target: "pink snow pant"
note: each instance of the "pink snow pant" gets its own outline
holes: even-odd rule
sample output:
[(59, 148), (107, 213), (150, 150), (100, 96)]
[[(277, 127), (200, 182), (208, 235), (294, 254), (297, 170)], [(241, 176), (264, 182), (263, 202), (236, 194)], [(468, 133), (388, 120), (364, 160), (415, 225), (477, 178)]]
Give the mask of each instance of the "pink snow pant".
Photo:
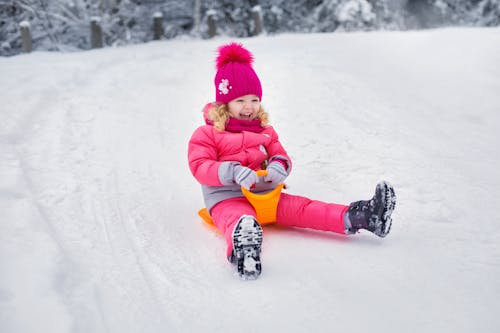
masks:
[[(349, 206), (323, 202), (309, 199), (304, 197), (282, 193), (277, 208), (277, 218), (276, 223), (281, 225), (295, 227), (307, 228), (345, 234), (344, 215)], [(215, 226), (224, 234), (228, 247), (227, 257), (231, 254), (233, 247), (233, 243), (232, 239), (234, 227), (242, 215), (247, 215), (256, 216), (255, 210), (244, 196), (225, 200), (215, 205), (210, 211)]]

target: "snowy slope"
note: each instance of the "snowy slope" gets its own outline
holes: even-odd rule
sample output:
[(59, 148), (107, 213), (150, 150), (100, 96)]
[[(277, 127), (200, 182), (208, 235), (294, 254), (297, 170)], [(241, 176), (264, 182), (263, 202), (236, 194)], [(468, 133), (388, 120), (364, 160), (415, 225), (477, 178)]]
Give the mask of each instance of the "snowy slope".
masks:
[(195, 212), (202, 206), (201, 191), (187, 169), (186, 146), (191, 133), (202, 121), (200, 108), (213, 97), (214, 49), (227, 40), (158, 42), (147, 45), (68, 54), (40, 53), (0, 59), (0, 332), (209, 332), (237, 330), (243, 332), (499, 332), (500, 259), (498, 207), (500, 200), (500, 153), (498, 149), (500, 117), (500, 29), (453, 29), (419, 32), (300, 35), (286, 35), (242, 40), (256, 55), (256, 67), (264, 86), (263, 102), (295, 164), (288, 182), (289, 192), (344, 204), (371, 196), (377, 181), (387, 179), (395, 186), (398, 198), (392, 233), (383, 240), (366, 233), (350, 237), (305, 230), (270, 227), (264, 231), (263, 273), (258, 281), (241, 282), (224, 259), (225, 245), (222, 236), (202, 225)]

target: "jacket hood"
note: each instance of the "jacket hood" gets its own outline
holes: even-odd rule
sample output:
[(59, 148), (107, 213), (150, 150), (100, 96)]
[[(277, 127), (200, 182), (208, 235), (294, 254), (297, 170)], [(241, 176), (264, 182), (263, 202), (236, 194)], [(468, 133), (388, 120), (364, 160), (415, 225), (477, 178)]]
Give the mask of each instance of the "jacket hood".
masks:
[(214, 103), (207, 103), (204, 107), (202, 113), (203, 111), (203, 118), (206, 124), (209, 125), (213, 125), (213, 122), (210, 120), (209, 119), (208, 115), (210, 111), (211, 110), (216, 107), (216, 104)]

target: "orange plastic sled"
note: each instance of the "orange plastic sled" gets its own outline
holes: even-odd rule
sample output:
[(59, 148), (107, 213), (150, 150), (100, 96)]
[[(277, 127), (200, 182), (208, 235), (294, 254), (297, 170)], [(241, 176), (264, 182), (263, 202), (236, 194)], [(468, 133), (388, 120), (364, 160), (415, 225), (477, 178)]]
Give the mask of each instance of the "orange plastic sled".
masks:
[[(274, 223), (276, 220), (276, 212), (281, 192), (285, 184), (280, 184), (270, 192), (263, 194), (254, 193), (242, 187), (241, 188), (244, 195), (254, 208), (256, 212), (259, 224), (264, 225)], [(199, 209), (198, 215), (209, 225), (214, 226), (211, 216), (206, 208)], [(259, 177), (263, 177), (267, 175), (267, 170), (260, 170), (256, 172)]]

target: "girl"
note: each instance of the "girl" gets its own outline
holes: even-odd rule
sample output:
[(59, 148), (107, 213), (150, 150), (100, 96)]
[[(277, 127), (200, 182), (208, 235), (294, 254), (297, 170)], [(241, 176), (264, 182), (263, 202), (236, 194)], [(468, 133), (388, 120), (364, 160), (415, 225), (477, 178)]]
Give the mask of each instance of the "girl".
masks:
[[(267, 192), (283, 182), (291, 172), (292, 164), (289, 156), (281, 144), (275, 131), (268, 123), (268, 115), (261, 106), (262, 94), (261, 82), (252, 67), (253, 55), (240, 44), (232, 43), (219, 47), (216, 62), (217, 73), (214, 80), (216, 93), (214, 103), (207, 104), (203, 110), (206, 124), (196, 129), (189, 142), (188, 159), (191, 172), (201, 185), (205, 203), (215, 225), (224, 234), (227, 244), (227, 257), (231, 263), (235, 264), (239, 275), (244, 279), (255, 279), (261, 274), (261, 259), (262, 229), (255, 217), (257, 213), (241, 192), (241, 186), (258, 193)], [(380, 237), (384, 237), (389, 233), (392, 221), (391, 217), (396, 200), (392, 186), (386, 182), (381, 182), (376, 187), (375, 194), (370, 200), (354, 202), (348, 206), (339, 204), (322, 202), (284, 193), (281, 194), (277, 209), (276, 223), (283, 225), (335, 232), (342, 234), (354, 234), (360, 229), (366, 229)], [(255, 171), (261, 169), (267, 169), (267, 174), (261, 183)]]

